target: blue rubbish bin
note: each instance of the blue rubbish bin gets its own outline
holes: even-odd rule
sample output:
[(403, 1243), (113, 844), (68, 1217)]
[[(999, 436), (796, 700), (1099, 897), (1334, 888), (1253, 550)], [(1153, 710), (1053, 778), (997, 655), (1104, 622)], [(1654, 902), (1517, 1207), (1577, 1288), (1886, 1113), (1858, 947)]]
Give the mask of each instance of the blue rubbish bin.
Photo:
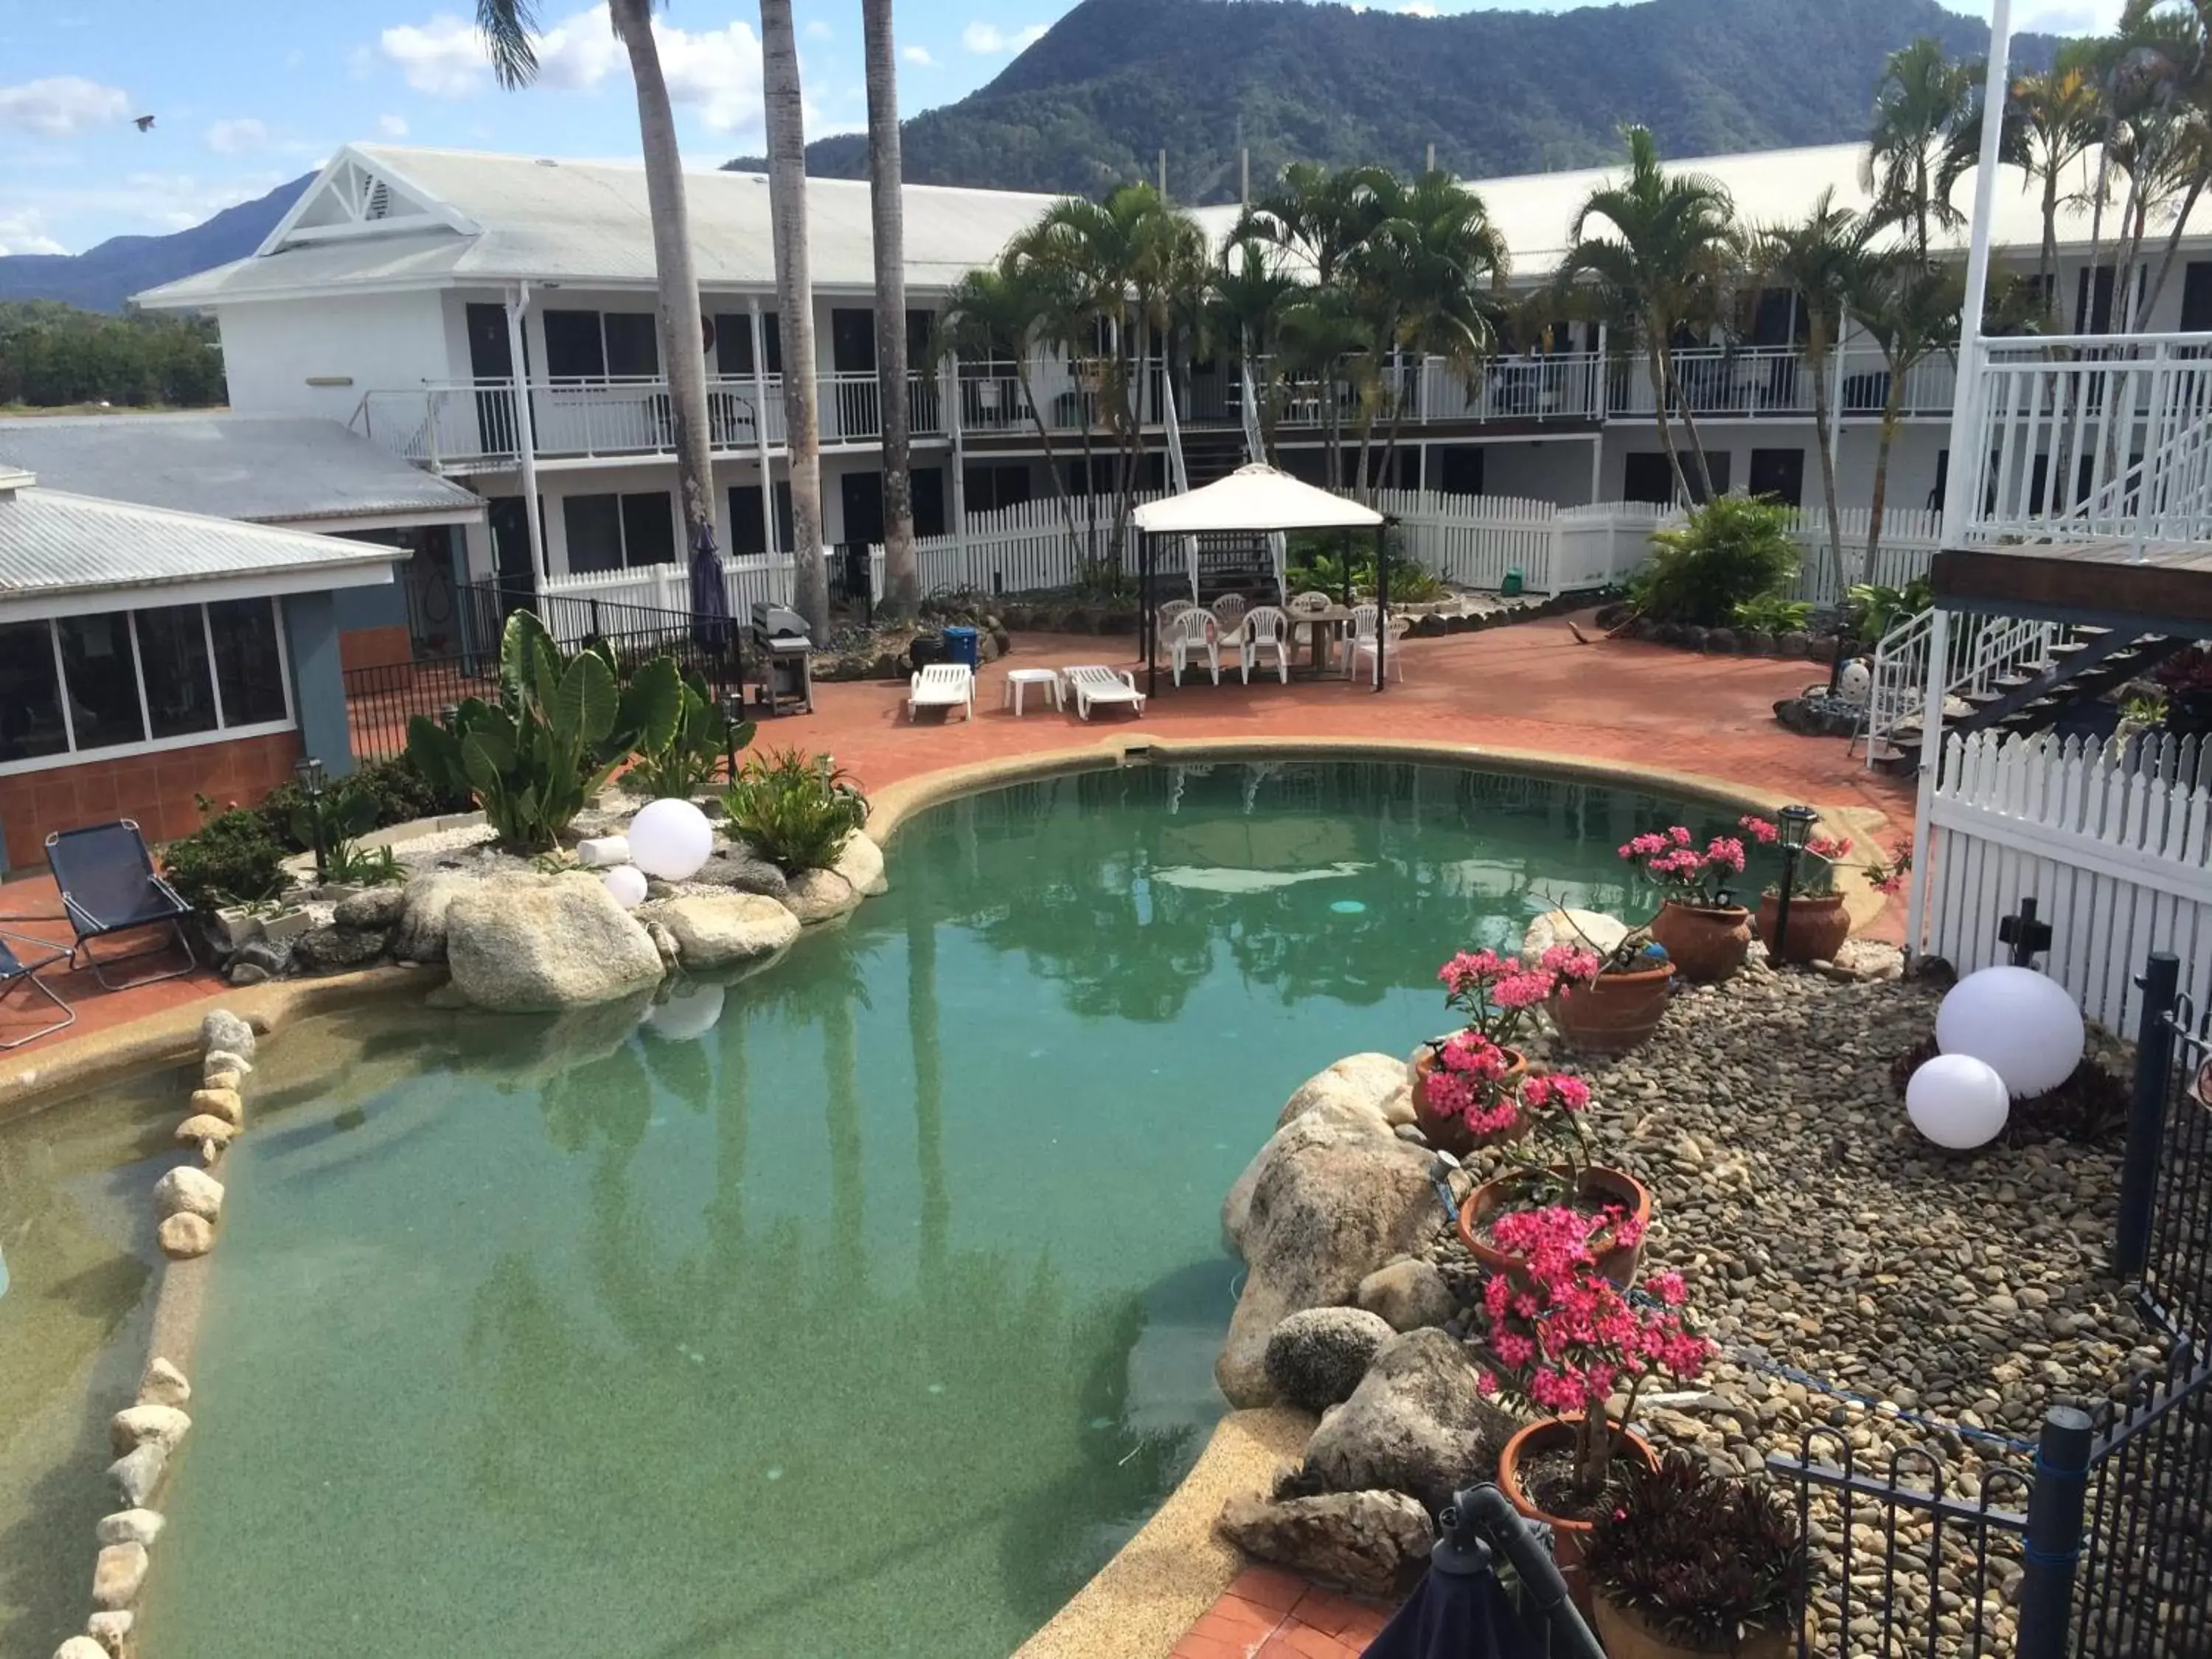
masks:
[(967, 665), (972, 670), (980, 669), (979, 631), (973, 627), (949, 626), (942, 629), (945, 661)]

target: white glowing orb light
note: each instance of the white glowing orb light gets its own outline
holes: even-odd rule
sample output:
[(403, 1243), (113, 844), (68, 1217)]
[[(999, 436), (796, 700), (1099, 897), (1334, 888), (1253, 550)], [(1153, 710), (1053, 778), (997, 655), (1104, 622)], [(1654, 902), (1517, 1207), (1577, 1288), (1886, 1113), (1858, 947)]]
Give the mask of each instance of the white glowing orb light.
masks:
[(647, 874), (669, 881), (686, 881), (706, 863), (713, 849), (713, 828), (704, 814), (689, 800), (662, 798), (648, 804), (634, 817), (627, 833), (632, 862)]
[(625, 865), (608, 869), (601, 876), (602, 884), (611, 896), (626, 910), (633, 908), (644, 901), (647, 891), (647, 878), (643, 872), (633, 866)]
[(2086, 1035), (2083, 1018), (2071, 995), (2053, 980), (2030, 969), (2001, 965), (1979, 970), (1960, 981), (1942, 1000), (1935, 1027), (1938, 1048), (1945, 1055), (1970, 1055), (1994, 1068), (2014, 1099), (2040, 1094), (2063, 1083), (2081, 1061)]
[(672, 1041), (699, 1039), (714, 1027), (725, 1008), (725, 989), (720, 984), (693, 982), (675, 988), (666, 1001), (655, 1004), (647, 1013), (644, 1024), (658, 1037)]
[(2008, 1117), (2010, 1097), (2003, 1079), (1993, 1067), (1978, 1059), (1962, 1054), (1942, 1054), (1929, 1059), (1912, 1073), (1906, 1088), (1907, 1111), (1911, 1122), (1930, 1142), (1950, 1150), (1966, 1150), (1984, 1146), (2002, 1130)]

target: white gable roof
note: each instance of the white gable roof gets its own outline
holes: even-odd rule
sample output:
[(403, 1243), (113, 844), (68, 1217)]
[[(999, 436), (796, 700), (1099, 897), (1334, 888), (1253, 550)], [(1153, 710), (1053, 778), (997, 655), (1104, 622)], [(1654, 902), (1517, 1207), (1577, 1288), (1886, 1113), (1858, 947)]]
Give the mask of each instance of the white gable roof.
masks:
[(1263, 463), (1243, 465), (1226, 477), (1200, 489), (1139, 506), (1133, 514), (1139, 529), (1151, 533), (1176, 534), (1372, 527), (1385, 522), (1382, 514), (1310, 484)]

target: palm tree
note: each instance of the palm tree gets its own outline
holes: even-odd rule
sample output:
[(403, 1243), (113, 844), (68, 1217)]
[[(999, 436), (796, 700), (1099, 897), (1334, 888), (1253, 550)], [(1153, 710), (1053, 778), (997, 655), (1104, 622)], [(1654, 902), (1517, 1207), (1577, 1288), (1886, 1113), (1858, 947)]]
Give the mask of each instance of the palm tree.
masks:
[(2130, 209), (2123, 216), (2123, 239), (2130, 252), (2121, 269), (2131, 271), (2140, 258), (2147, 221), (2164, 215), (2172, 220), (2156, 277), (2139, 311), (2129, 305), (2124, 331), (2151, 315), (2170, 274), (2191, 215), (2212, 177), (2212, 0), (2181, 0), (2163, 6), (2148, 0), (2133, 0), (2122, 15), (2112, 91), (2124, 116), (2108, 143), (2115, 161), (2130, 173)]
[(1054, 305), (1041, 295), (1035, 275), (1008, 258), (997, 264), (970, 270), (957, 280), (950, 291), (933, 338), (940, 358), (986, 366), (1010, 360), (1023, 404), (1036, 434), (1072, 543), (1081, 542), (1064, 470), (1060, 465), (1051, 430), (1037, 404), (1031, 376), (1032, 355)]
[(1237, 342), (1239, 367), (1255, 401), (1262, 453), (1249, 459), (1273, 462), (1275, 458), (1283, 367), (1279, 335), (1286, 309), (1300, 291), (1300, 283), (1285, 268), (1280, 252), (1252, 238), (1225, 245), (1208, 288), (1218, 336)]
[(1963, 272), (1954, 262), (1921, 262), (1908, 249), (1868, 258), (1850, 301), (1850, 315), (1884, 352), (1887, 389), (1881, 423), (1871, 499), (1869, 536), (1859, 582), (1872, 582), (1883, 525), (1891, 453), (1901, 420), (1907, 377), (1916, 366), (1938, 354), (1955, 349), (1965, 289)]
[[(659, 308), (686, 545), (696, 547), (702, 534), (711, 536), (715, 516), (706, 386), (704, 336), (684, 179), (671, 102), (652, 26), (653, 0), (609, 0), (611, 27), (629, 57), (639, 115), (641, 153), (656, 263)], [(476, 19), (499, 83), (510, 90), (531, 84), (538, 71), (533, 37), (538, 33), (535, 0), (477, 0)]]
[(1931, 222), (1950, 229), (1966, 222), (1951, 200), (1952, 186), (1977, 158), (1979, 141), (1977, 90), (1983, 76), (1975, 64), (1949, 60), (1940, 40), (1923, 36), (1889, 56), (1880, 80), (1862, 179), (1875, 191), (1875, 221), (1879, 225), (1906, 225), (1911, 229), (1914, 253), (1924, 264), (1929, 257)]
[(1835, 204), (1833, 189), (1824, 190), (1804, 220), (1765, 229), (1756, 246), (1756, 264), (1770, 280), (1796, 294), (1803, 315), (1805, 363), (1813, 382), (1816, 435), (1829, 532), (1829, 556), (1839, 586), (1844, 574), (1827, 364), (1832, 349), (1838, 349), (1853, 295), (1863, 285), (1866, 231), (1860, 216)]
[[(1578, 209), (1570, 228), (1571, 247), (1560, 270), (1563, 283), (1592, 278), (1640, 329), (1652, 386), (1658, 434), (1682, 494), (1711, 498), (1711, 475), (1687, 397), (1682, 391), (1674, 360), (1676, 333), (1711, 324), (1723, 313), (1729, 281), (1742, 262), (1732, 201), (1724, 186), (1708, 176), (1666, 173), (1648, 129), (1628, 127), (1629, 172), (1625, 179), (1595, 189)], [(1697, 465), (1699, 489), (1693, 490), (1672, 435), (1668, 412), (1670, 401), (1679, 405)], [(1593, 220), (1609, 225), (1611, 234), (1592, 235)]]
[(874, 265), (877, 356), (881, 416), (885, 568), (888, 613), (894, 622), (909, 621), (919, 612), (919, 576), (912, 505), (901, 146), (891, 0), (862, 0)]
[(2032, 185), (2039, 185), (2042, 230), (2036, 279), (2046, 295), (2046, 308), (2056, 312), (2057, 219), (2060, 207), (2084, 199), (2082, 191), (2063, 190), (2064, 177), (2097, 141), (2101, 127), (2101, 99), (2094, 82), (2079, 64), (2056, 66), (2048, 72), (2021, 76), (2011, 86), (2011, 116), (2019, 126), (2019, 164)]
[(824, 562), (816, 360), (807, 229), (803, 99), (790, 0), (761, 0), (765, 116), (772, 229), (784, 368), (783, 384), (794, 544), (793, 603), (816, 639), (826, 639), (829, 632), (828, 572)]

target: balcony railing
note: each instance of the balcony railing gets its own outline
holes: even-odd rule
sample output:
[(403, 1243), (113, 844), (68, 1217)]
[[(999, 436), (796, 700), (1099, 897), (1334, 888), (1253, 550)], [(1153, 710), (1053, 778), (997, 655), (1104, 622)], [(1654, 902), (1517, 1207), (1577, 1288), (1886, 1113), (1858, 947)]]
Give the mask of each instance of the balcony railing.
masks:
[[(1644, 362), (1586, 353), (1496, 357), (1469, 378), (1441, 359), (1401, 360), (1364, 388), (1346, 377), (1273, 374), (1265, 358), (1249, 365), (1249, 392), (1279, 431), (1310, 434), (1335, 419), (1349, 429), (1375, 398), (1382, 418), (1427, 426), (1495, 422), (1573, 423), (1651, 418), (1656, 398)], [(909, 377), (909, 429), (916, 439), (1032, 434), (1041, 427), (1056, 439), (1113, 429), (1118, 398), (1147, 429), (1161, 426), (1167, 380), (1156, 361), (1115, 372), (1112, 363), (1041, 356), (1027, 362), (961, 362), (948, 380), (927, 371)], [(442, 471), (502, 470), (516, 464), (521, 425), (512, 380), (444, 381), (367, 393), (354, 419), (356, 428), (407, 459)], [(540, 460), (672, 455), (675, 439), (667, 383), (656, 376), (533, 380), (523, 390)], [(1681, 400), (1699, 416), (1808, 418), (1814, 414), (1815, 370), (1791, 348), (1712, 348), (1675, 353)], [(711, 376), (708, 382), (709, 446), (720, 453), (781, 448), (787, 441), (781, 377)], [(866, 372), (823, 374), (818, 380), (820, 437), (824, 447), (872, 443), (881, 436), (881, 392), (876, 374)], [(1177, 414), (1183, 428), (1246, 426), (1247, 379), (1225, 359), (1180, 377)], [(1890, 395), (1890, 375), (1878, 351), (1854, 345), (1821, 370), (1842, 418), (1861, 422), (1881, 415)], [(1906, 377), (1899, 412), (1909, 418), (1948, 416), (1954, 376), (1948, 356), (1920, 363)]]
[(1970, 483), (1962, 534), (1980, 542), (2083, 543), (2118, 541), (2147, 550), (2212, 544), (2212, 332), (2131, 337), (2096, 336), (1984, 340), (1974, 379), (1978, 488)]

